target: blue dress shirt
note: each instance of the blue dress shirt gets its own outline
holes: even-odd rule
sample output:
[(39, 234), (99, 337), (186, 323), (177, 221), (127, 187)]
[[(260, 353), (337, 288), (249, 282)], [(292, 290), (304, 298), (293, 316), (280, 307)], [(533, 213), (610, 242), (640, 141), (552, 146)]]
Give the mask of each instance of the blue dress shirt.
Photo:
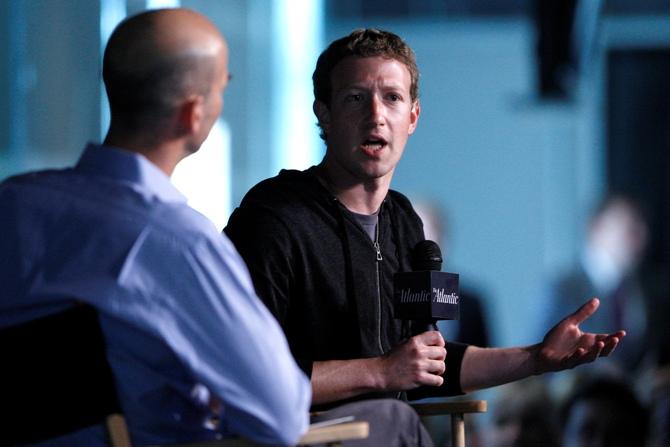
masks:
[[(164, 173), (141, 155), (116, 148), (88, 145), (75, 168), (31, 173), (8, 179), (0, 187), (0, 327), (12, 325), (64, 309), (76, 299), (89, 303), (98, 309), (122, 405), (135, 445), (183, 442), (210, 439), (235, 433), (256, 441), (277, 444), (293, 444), (307, 428), (310, 399), (310, 383), (294, 362), (280, 327), (255, 294), (246, 266), (228, 239), (217, 231), (212, 223), (189, 206)], [(65, 439), (65, 444), (95, 445), (93, 429)], [(212, 400), (219, 400), (220, 427), (212, 427)]]

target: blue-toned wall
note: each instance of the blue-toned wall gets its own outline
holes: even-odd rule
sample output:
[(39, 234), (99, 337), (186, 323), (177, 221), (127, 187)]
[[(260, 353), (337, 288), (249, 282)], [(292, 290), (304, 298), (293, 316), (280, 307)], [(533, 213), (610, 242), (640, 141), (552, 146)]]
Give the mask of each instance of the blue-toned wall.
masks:
[(62, 2), (38, 1), (4, 2), (0, 3), (0, 19), (4, 25), (0, 30), (0, 39), (3, 57), (1, 61), (3, 76), (0, 80), (0, 117), (4, 117), (0, 123), (0, 178), (22, 170), (68, 165), (75, 159), (86, 141), (99, 138), (99, 88), (99, 7), (97, 2), (78, 0), (71, 3), (72, 8), (63, 8)]

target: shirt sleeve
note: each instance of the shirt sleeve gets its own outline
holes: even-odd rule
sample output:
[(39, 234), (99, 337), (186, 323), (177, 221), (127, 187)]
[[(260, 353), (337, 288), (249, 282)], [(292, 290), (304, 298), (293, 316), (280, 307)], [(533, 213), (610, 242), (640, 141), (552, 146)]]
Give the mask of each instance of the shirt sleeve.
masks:
[(197, 380), (206, 386), (223, 404), (222, 420), (229, 430), (254, 441), (265, 443), (294, 444), (307, 428), (311, 395), (310, 383), (294, 361), (281, 328), (255, 294), (245, 265), (228, 239), (212, 229), (214, 237), (202, 237), (185, 244), (174, 237), (149, 230), (135, 248), (130, 266), (134, 278), (144, 278), (141, 287), (151, 309), (146, 319), (150, 325), (192, 372)]

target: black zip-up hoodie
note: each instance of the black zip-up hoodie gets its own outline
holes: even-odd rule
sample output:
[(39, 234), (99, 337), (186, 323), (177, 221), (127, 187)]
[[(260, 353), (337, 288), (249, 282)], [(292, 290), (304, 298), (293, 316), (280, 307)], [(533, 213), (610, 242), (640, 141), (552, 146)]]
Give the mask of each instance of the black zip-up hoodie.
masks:
[[(353, 359), (381, 356), (410, 336), (410, 323), (393, 318), (393, 276), (395, 272), (410, 271), (410, 253), (415, 244), (424, 239), (421, 221), (404, 195), (390, 190), (380, 209), (377, 234), (380, 257), (374, 243), (352, 215), (318, 180), (313, 167), (305, 171), (282, 170), (278, 176), (263, 181), (251, 189), (231, 216), (225, 231), (247, 264), (257, 293), (283, 327), (293, 354), (303, 370), (310, 376), (313, 361)], [(441, 388), (425, 387), (415, 392), (413, 398), (429, 395), (452, 395), (460, 393), (460, 367), (465, 345), (447, 343), (447, 379)]]

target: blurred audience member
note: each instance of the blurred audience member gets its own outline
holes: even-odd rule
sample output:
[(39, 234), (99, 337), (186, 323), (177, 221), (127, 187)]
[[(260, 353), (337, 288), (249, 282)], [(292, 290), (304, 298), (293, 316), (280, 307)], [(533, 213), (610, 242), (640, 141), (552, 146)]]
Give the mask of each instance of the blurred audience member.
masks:
[(651, 396), (651, 435), (652, 441), (651, 446), (656, 447), (663, 447), (670, 446), (670, 364), (657, 370), (654, 378)]
[(636, 381), (635, 386), (641, 399), (648, 404), (650, 415), (650, 447), (663, 447), (670, 446), (670, 365), (666, 362), (645, 371), (643, 375)]
[(616, 447), (646, 447), (649, 436), (649, 416), (648, 411), (632, 389), (626, 382), (605, 378), (592, 378), (578, 384), (561, 407), (560, 416), (562, 431), (562, 447), (594, 447), (599, 446)]
[(487, 445), (494, 447), (559, 447), (559, 428), (556, 422), (556, 410), (545, 383), (538, 378), (534, 377), (504, 386), (499, 394), (493, 407), (493, 426), (489, 433)]
[(588, 224), (586, 241), (578, 264), (570, 271), (556, 280), (550, 287), (548, 321), (552, 321), (582, 301), (584, 296), (595, 296), (601, 299), (601, 312), (585, 323), (585, 328), (594, 332), (607, 332), (611, 327), (624, 328), (627, 333), (627, 341), (612, 360), (617, 368), (630, 371), (639, 367), (643, 357), (649, 350), (650, 345), (647, 304), (638, 269), (647, 245), (648, 235), (648, 225), (638, 205), (629, 198), (622, 196), (610, 196), (598, 207)]

